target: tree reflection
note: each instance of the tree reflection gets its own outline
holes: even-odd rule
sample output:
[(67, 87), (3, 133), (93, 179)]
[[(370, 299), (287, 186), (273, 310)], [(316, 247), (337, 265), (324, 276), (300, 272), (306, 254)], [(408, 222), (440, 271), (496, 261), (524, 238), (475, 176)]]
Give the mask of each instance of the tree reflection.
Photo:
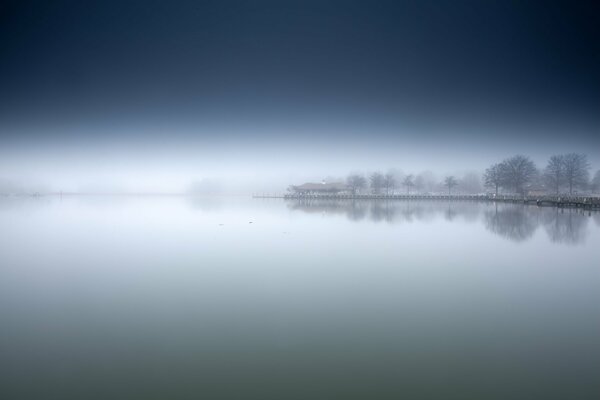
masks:
[(345, 215), (349, 220), (356, 221), (367, 219), (376, 222), (394, 223), (432, 220), (440, 215), (449, 220), (453, 220), (460, 217), (469, 222), (477, 221), (481, 210), (481, 205), (476, 203), (445, 201), (431, 201), (427, 202), (413, 201), (366, 200), (339, 199), (316, 199), (295, 199), (287, 200), (287, 204), (290, 209), (302, 211), (308, 213), (320, 213), (326, 215)]
[(582, 243), (585, 239), (587, 235), (587, 226), (589, 216), (586, 216), (584, 212), (576, 209), (565, 209), (551, 208), (542, 213), (544, 226), (549, 237), (552, 242), (560, 243), (573, 244)]
[(394, 220), (397, 209), (394, 204), (389, 201), (384, 201), (380, 202), (376, 202), (371, 205), (371, 213), (370, 213), (372, 221), (382, 221), (391, 222)]
[(600, 212), (594, 212), (593, 215), (594, 220), (597, 225), (600, 226)]
[(523, 205), (505, 204), (495, 204), (494, 210), (485, 211), (484, 215), (485, 225), (488, 230), (494, 233), (511, 240), (519, 242), (526, 240), (532, 237), (537, 228), (538, 224), (532, 213), (527, 210), (527, 206)]
[(450, 206), (452, 205), (448, 205), (448, 207), (445, 211), (444, 215), (446, 220), (448, 221), (452, 221), (457, 215), (457, 212)]
[(551, 207), (539, 207), (528, 205), (504, 203), (487, 203), (462, 201), (413, 201), (310, 199), (293, 199), (286, 202), (290, 209), (310, 213), (317, 213), (325, 215), (340, 215), (356, 222), (364, 220), (389, 223), (402, 223), (423, 222), (441, 218), (449, 222), (483, 222), (487, 230), (497, 235), (516, 242), (520, 242), (530, 239), (542, 224), (550, 240), (555, 243), (576, 244), (586, 240), (588, 220), (593, 219), (600, 225), (600, 213), (573, 209), (562, 209)]
[(364, 219), (367, 217), (368, 209), (366, 205), (356, 201), (351, 201), (347, 207), (349, 209), (346, 213), (349, 219), (355, 221), (359, 221)]

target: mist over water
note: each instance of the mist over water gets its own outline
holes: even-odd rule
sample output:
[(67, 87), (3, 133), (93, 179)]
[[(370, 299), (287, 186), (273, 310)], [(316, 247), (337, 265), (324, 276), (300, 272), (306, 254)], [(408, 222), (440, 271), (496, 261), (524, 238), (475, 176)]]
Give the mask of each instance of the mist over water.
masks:
[(596, 325), (600, 314), (598, 256), (600, 213), (531, 206), (453, 201), (292, 201), (238, 197), (65, 196), (34, 198), (5, 198), (0, 201), (0, 225), (2, 265), (0, 272), (0, 343), (3, 398), (198, 398), (329, 398), (341, 396), (345, 398), (439, 398), (453, 392), (480, 398), (596, 398), (599, 391), (594, 367), (600, 354)]

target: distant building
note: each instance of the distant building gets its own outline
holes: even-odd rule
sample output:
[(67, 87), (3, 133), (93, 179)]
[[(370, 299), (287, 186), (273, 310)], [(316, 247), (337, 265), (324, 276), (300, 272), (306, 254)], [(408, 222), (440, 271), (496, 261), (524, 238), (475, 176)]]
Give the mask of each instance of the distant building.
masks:
[(329, 183), (324, 182), (320, 183), (305, 183), (301, 185), (295, 186), (290, 186), (290, 190), (297, 194), (309, 195), (310, 194), (337, 194), (350, 191), (350, 189), (345, 183), (341, 182), (333, 182)]
[(545, 187), (538, 185), (531, 185), (525, 188), (525, 195), (534, 197), (537, 196), (544, 196), (548, 194), (548, 192)]

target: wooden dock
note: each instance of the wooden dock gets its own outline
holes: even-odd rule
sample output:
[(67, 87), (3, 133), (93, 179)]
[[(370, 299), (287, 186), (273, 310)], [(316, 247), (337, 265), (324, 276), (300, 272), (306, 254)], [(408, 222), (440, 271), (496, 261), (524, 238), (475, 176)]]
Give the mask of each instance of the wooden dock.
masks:
[(511, 203), (517, 203), (530, 205), (565, 208), (580, 208), (585, 209), (600, 210), (600, 197), (592, 196), (538, 196), (494, 195), (469, 195), (465, 194), (447, 195), (393, 194), (394, 195), (374, 194), (359, 194), (355, 195), (349, 194), (274, 194), (264, 193), (262, 194), (253, 194), (253, 198), (277, 198), (291, 200), (325, 199), (334, 200), (375, 200), (398, 201), (422, 200), (441, 201), (477, 201)]

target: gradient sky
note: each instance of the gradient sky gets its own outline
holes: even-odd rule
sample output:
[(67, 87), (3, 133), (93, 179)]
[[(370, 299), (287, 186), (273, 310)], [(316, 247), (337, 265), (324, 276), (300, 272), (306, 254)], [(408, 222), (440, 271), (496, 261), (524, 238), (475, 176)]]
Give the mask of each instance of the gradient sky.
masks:
[(76, 190), (94, 182), (146, 190), (158, 187), (174, 191), (196, 178), (215, 177), (257, 182), (266, 179), (290, 180), (395, 166), (408, 171), (429, 169), (443, 173), (485, 168), (488, 164), (515, 153), (530, 154), (541, 166), (552, 152), (587, 152), (595, 168), (600, 168), (600, 7), (595, 1), (195, 1), (14, 1), (2, 1), (0, 10), (0, 178), (28, 180)]

